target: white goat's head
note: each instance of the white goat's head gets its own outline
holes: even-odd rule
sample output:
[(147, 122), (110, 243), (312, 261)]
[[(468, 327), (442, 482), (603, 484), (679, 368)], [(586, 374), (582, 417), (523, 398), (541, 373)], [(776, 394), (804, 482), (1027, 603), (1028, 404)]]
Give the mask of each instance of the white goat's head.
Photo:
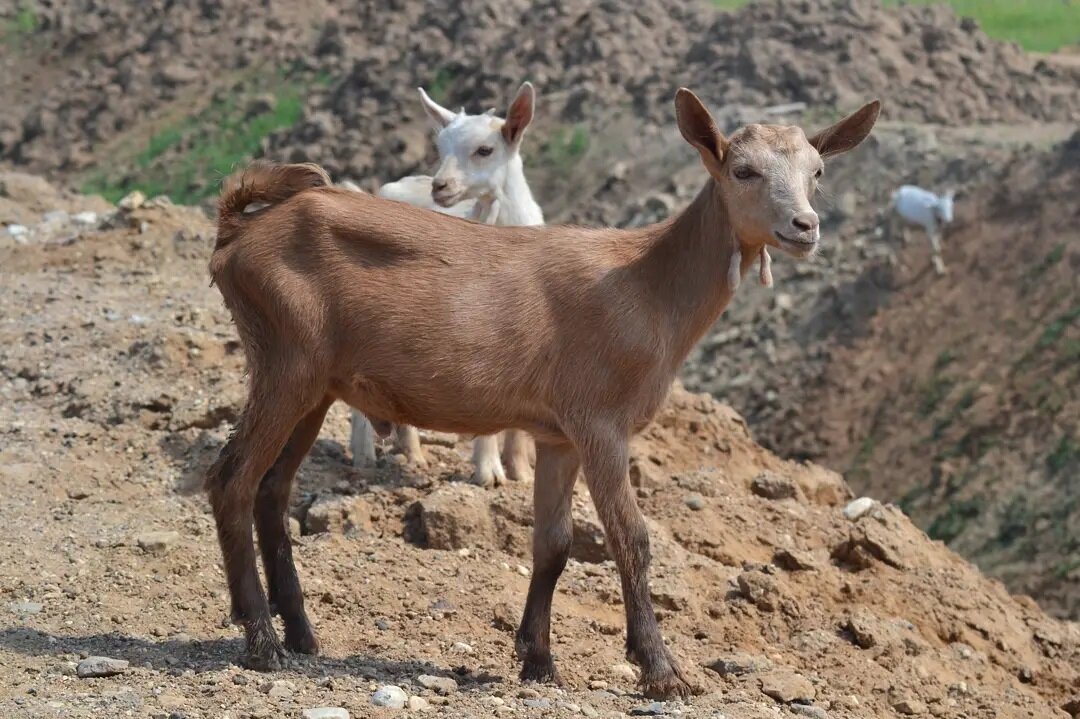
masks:
[(954, 191), (950, 189), (940, 196), (937, 205), (937, 215), (942, 224), (947, 224), (953, 221), (953, 203)]
[(523, 136), (533, 117), (535, 101), (535, 90), (529, 82), (524, 82), (510, 106), (505, 120), (496, 116), (493, 109), (481, 115), (469, 115), (462, 111), (455, 113), (443, 107), (430, 98), (423, 89), (419, 88), (424, 108), (438, 132), (436, 141), (440, 157), (440, 165), (432, 181), (432, 198), (440, 206), (449, 207), (465, 199), (493, 196), (505, 185), (508, 171), (515, 162), (520, 163), (519, 152)]

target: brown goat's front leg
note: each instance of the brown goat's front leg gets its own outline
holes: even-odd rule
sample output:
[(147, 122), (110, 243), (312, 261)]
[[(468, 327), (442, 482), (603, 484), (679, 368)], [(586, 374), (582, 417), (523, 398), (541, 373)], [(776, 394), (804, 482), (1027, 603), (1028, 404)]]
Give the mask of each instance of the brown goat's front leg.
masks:
[(641, 667), (640, 685), (645, 696), (655, 698), (687, 697), (691, 694), (690, 686), (671, 653), (665, 646), (653, 608), (648, 587), (650, 552), (647, 526), (632, 494), (628, 474), (628, 441), (626, 437), (610, 438), (583, 443), (579, 448), (586, 481), (604, 529), (609, 550), (619, 569), (627, 619), (627, 636), (626, 647), (628, 659)]
[(571, 504), (579, 466), (577, 451), (569, 444), (537, 444), (537, 468), (534, 492), (533, 570), (522, 620), (516, 635), (515, 647), (518, 658), (523, 662), (520, 676), (523, 681), (560, 682), (560, 677), (554, 665), (550, 649), (550, 618), (554, 589), (569, 557), (573, 535)]
[[(242, 417), (233, 435), (223, 448), (207, 477), (207, 488), (216, 523), (231, 599), (233, 620), (245, 628), (246, 650), (241, 662), (249, 668), (264, 671), (279, 668), (283, 651), (272, 624), (269, 607), (258, 576), (252, 530), (255, 499), (262, 477), (270, 470), (304, 411), (295, 405), (297, 397), (287, 392), (276, 393), (252, 391)], [(291, 405), (296, 411), (287, 410), (283, 405)], [(274, 397), (281, 398), (275, 405)]]
[(286, 649), (305, 654), (317, 654), (319, 645), (304, 608), (303, 594), (293, 559), (291, 543), (288, 531), (288, 508), (294, 476), (317, 437), (333, 398), (329, 396), (299, 422), (274, 465), (262, 479), (256, 499), (255, 523), (267, 581), (271, 611), (280, 614), (284, 624)]

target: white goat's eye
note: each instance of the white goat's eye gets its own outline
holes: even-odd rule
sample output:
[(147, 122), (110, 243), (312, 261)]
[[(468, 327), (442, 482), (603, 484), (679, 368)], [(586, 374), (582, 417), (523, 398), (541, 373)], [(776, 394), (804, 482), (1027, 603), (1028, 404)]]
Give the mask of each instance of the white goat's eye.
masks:
[(814, 175), (815, 178), (820, 179), (823, 175), (823, 168), (818, 168)]
[(493, 148), (488, 146), (481, 146), (476, 150), (476, 154), (481, 157), (486, 157), (491, 155), (493, 151)]
[(748, 166), (740, 166), (734, 170), (733, 174), (736, 179), (745, 180), (758, 176), (758, 173)]

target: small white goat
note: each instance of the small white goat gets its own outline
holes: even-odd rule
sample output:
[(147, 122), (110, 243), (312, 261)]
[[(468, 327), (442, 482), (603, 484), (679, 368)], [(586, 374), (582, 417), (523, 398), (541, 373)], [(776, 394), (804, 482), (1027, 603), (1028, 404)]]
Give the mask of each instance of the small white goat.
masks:
[[(506, 120), (496, 117), (492, 109), (481, 115), (467, 115), (463, 108), (457, 114), (444, 108), (419, 89), (423, 106), (438, 133), (436, 141), (440, 157), (440, 166), (434, 176), (411, 176), (383, 186), (377, 194), (382, 197), (489, 224), (506, 225), (542, 225), (544, 221), (542, 210), (533, 198), (524, 174), (520, 150), (522, 138), (533, 117), (535, 98), (533, 86), (527, 82), (522, 85), (511, 104)], [(504, 449), (500, 460), (498, 435), (475, 437), (473, 451), (474, 481), (483, 486), (501, 483), (507, 479), (528, 480), (531, 476), (531, 443), (526, 432), (513, 429), (504, 431)], [(353, 411), (350, 443), (355, 465), (369, 464), (374, 461), (374, 430), (362, 413)], [(395, 428), (395, 443), (412, 463), (422, 466), (426, 464), (416, 428), (402, 425)]]
[(891, 209), (905, 222), (902, 235), (908, 225), (917, 225), (923, 227), (929, 239), (935, 271), (940, 275), (945, 274), (945, 268), (941, 253), (941, 236), (943, 227), (953, 221), (953, 190), (949, 190), (940, 196), (932, 192), (913, 185), (903, 185), (893, 193), (890, 204)]

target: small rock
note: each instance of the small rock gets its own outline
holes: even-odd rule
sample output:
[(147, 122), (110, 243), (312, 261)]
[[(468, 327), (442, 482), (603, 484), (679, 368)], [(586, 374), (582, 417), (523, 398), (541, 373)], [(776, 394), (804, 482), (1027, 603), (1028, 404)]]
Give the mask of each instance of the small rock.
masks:
[(277, 699), (284, 699), (289, 698), (295, 693), (295, 686), (290, 682), (283, 680), (276, 680), (264, 686), (264, 691), (270, 698)]
[(454, 693), (459, 689), (456, 681), (449, 677), (444, 677), (422, 674), (417, 677), (417, 681), (420, 685), (441, 695), (448, 695)]
[(440, 597), (428, 607), (428, 612), (433, 618), (440, 619), (450, 615), (456, 614), (457, 610), (455, 605)]
[(829, 719), (828, 713), (823, 709), (814, 705), (800, 704), (789, 704), (789, 709), (795, 714), (812, 718), (813, 719)]
[(551, 708), (551, 701), (546, 698), (537, 698), (535, 699), (526, 699), (522, 702), (525, 706), (530, 708), (547, 709)]
[(646, 705), (631, 708), (628, 713), (632, 716), (661, 716), (665, 714), (665, 704), (662, 702), (653, 702)]
[(302, 712), (303, 719), (350, 719), (350, 714), (346, 709), (339, 707), (321, 707), (317, 708), (307, 709)]
[(66, 224), (70, 218), (69, 214), (63, 210), (53, 210), (44, 213), (42, 216), (42, 220), (43, 224), (58, 225)]
[(787, 477), (771, 472), (764, 472), (754, 478), (751, 483), (751, 489), (754, 494), (768, 499), (777, 500), (791, 498), (797, 496), (797, 486), (794, 481)]
[(375, 619), (376, 628), (382, 631), (386, 631), (391, 629), (391, 624), (387, 620), (382, 618)]
[(129, 661), (99, 656), (91, 656), (79, 662), (76, 668), (76, 673), (78, 677), (83, 678), (106, 677), (113, 676), (125, 672), (129, 666)]
[(411, 696), (408, 700), (407, 705), (409, 710), (416, 711), (427, 711), (430, 707), (430, 702), (425, 698), (418, 696)]
[(722, 677), (737, 676), (766, 671), (772, 668), (772, 663), (767, 657), (738, 653), (718, 658), (705, 666)]
[(539, 693), (536, 689), (529, 687), (521, 687), (517, 693), (517, 697), (522, 699), (537, 698), (541, 695)]
[(690, 495), (684, 500), (686, 505), (692, 510), (697, 511), (705, 508), (705, 500), (700, 495), (694, 494), (695, 495)]
[(344, 534), (371, 530), (370, 507), (363, 498), (354, 496), (319, 495), (305, 514), (304, 527), (307, 534), (329, 533)]
[(146, 197), (140, 190), (134, 190), (123, 198), (117, 203), (117, 207), (123, 210), (130, 211), (137, 209), (145, 203)]
[(773, 561), (776, 565), (788, 571), (806, 571), (818, 569), (817, 564), (810, 553), (794, 549), (780, 549), (774, 554)]
[(455, 642), (451, 647), (451, 651), (455, 653), (468, 654), (474, 654), (475, 651), (472, 646), (464, 642)]
[(761, 571), (753, 570), (742, 572), (737, 579), (737, 583), (740, 591), (747, 600), (761, 611), (770, 612), (778, 609), (782, 597), (779, 584), (775, 578)]
[(385, 685), (378, 688), (371, 697), (371, 703), (376, 706), (395, 709), (399, 709), (404, 708), (407, 700), (407, 695), (400, 687), (393, 685)]
[(808, 704), (812, 702), (816, 696), (816, 690), (807, 678), (793, 672), (781, 670), (767, 674), (761, 678), (761, 692), (779, 702), (786, 704), (797, 703)]
[(633, 667), (625, 663), (618, 663), (610, 667), (610, 671), (615, 677), (632, 682), (637, 681), (637, 673)]
[[(1062, 709), (1073, 718), (1080, 717), (1080, 695), (1076, 695), (1064, 704)], [(965, 694), (966, 692), (966, 685), (965, 687)]]
[(898, 713), (906, 715), (920, 715), (926, 713), (927, 709), (926, 705), (917, 699), (910, 699), (906, 698), (894, 703), (893, 707)]
[(237, 685), (241, 686), (249, 684), (249, 679), (246, 675), (242, 674), (237, 674), (232, 677), (232, 682)]
[(97, 226), (99, 218), (96, 212), (90, 211), (84, 211), (76, 214), (71, 217), (71, 221), (76, 225), (84, 227), (92, 227)]
[(21, 237), (25, 236), (29, 233), (29, 229), (25, 226), (20, 224), (10, 224), (6, 226), (7, 233), (12, 237)]
[(15, 602), (11, 602), (7, 605), (12, 612), (20, 614), (37, 614), (41, 612), (43, 608), (43, 604), (31, 601), (19, 601)]
[(156, 531), (139, 535), (136, 540), (139, 547), (146, 553), (158, 556), (166, 554), (169, 550), (179, 539), (179, 534), (174, 531)]
[(842, 511), (845, 517), (851, 521), (855, 521), (866, 514), (874, 508), (877, 504), (875, 500), (869, 497), (860, 497), (847, 504)]
[(582, 704), (580, 708), (583, 715), (590, 718), (599, 716), (599, 712), (595, 708), (588, 704)]

